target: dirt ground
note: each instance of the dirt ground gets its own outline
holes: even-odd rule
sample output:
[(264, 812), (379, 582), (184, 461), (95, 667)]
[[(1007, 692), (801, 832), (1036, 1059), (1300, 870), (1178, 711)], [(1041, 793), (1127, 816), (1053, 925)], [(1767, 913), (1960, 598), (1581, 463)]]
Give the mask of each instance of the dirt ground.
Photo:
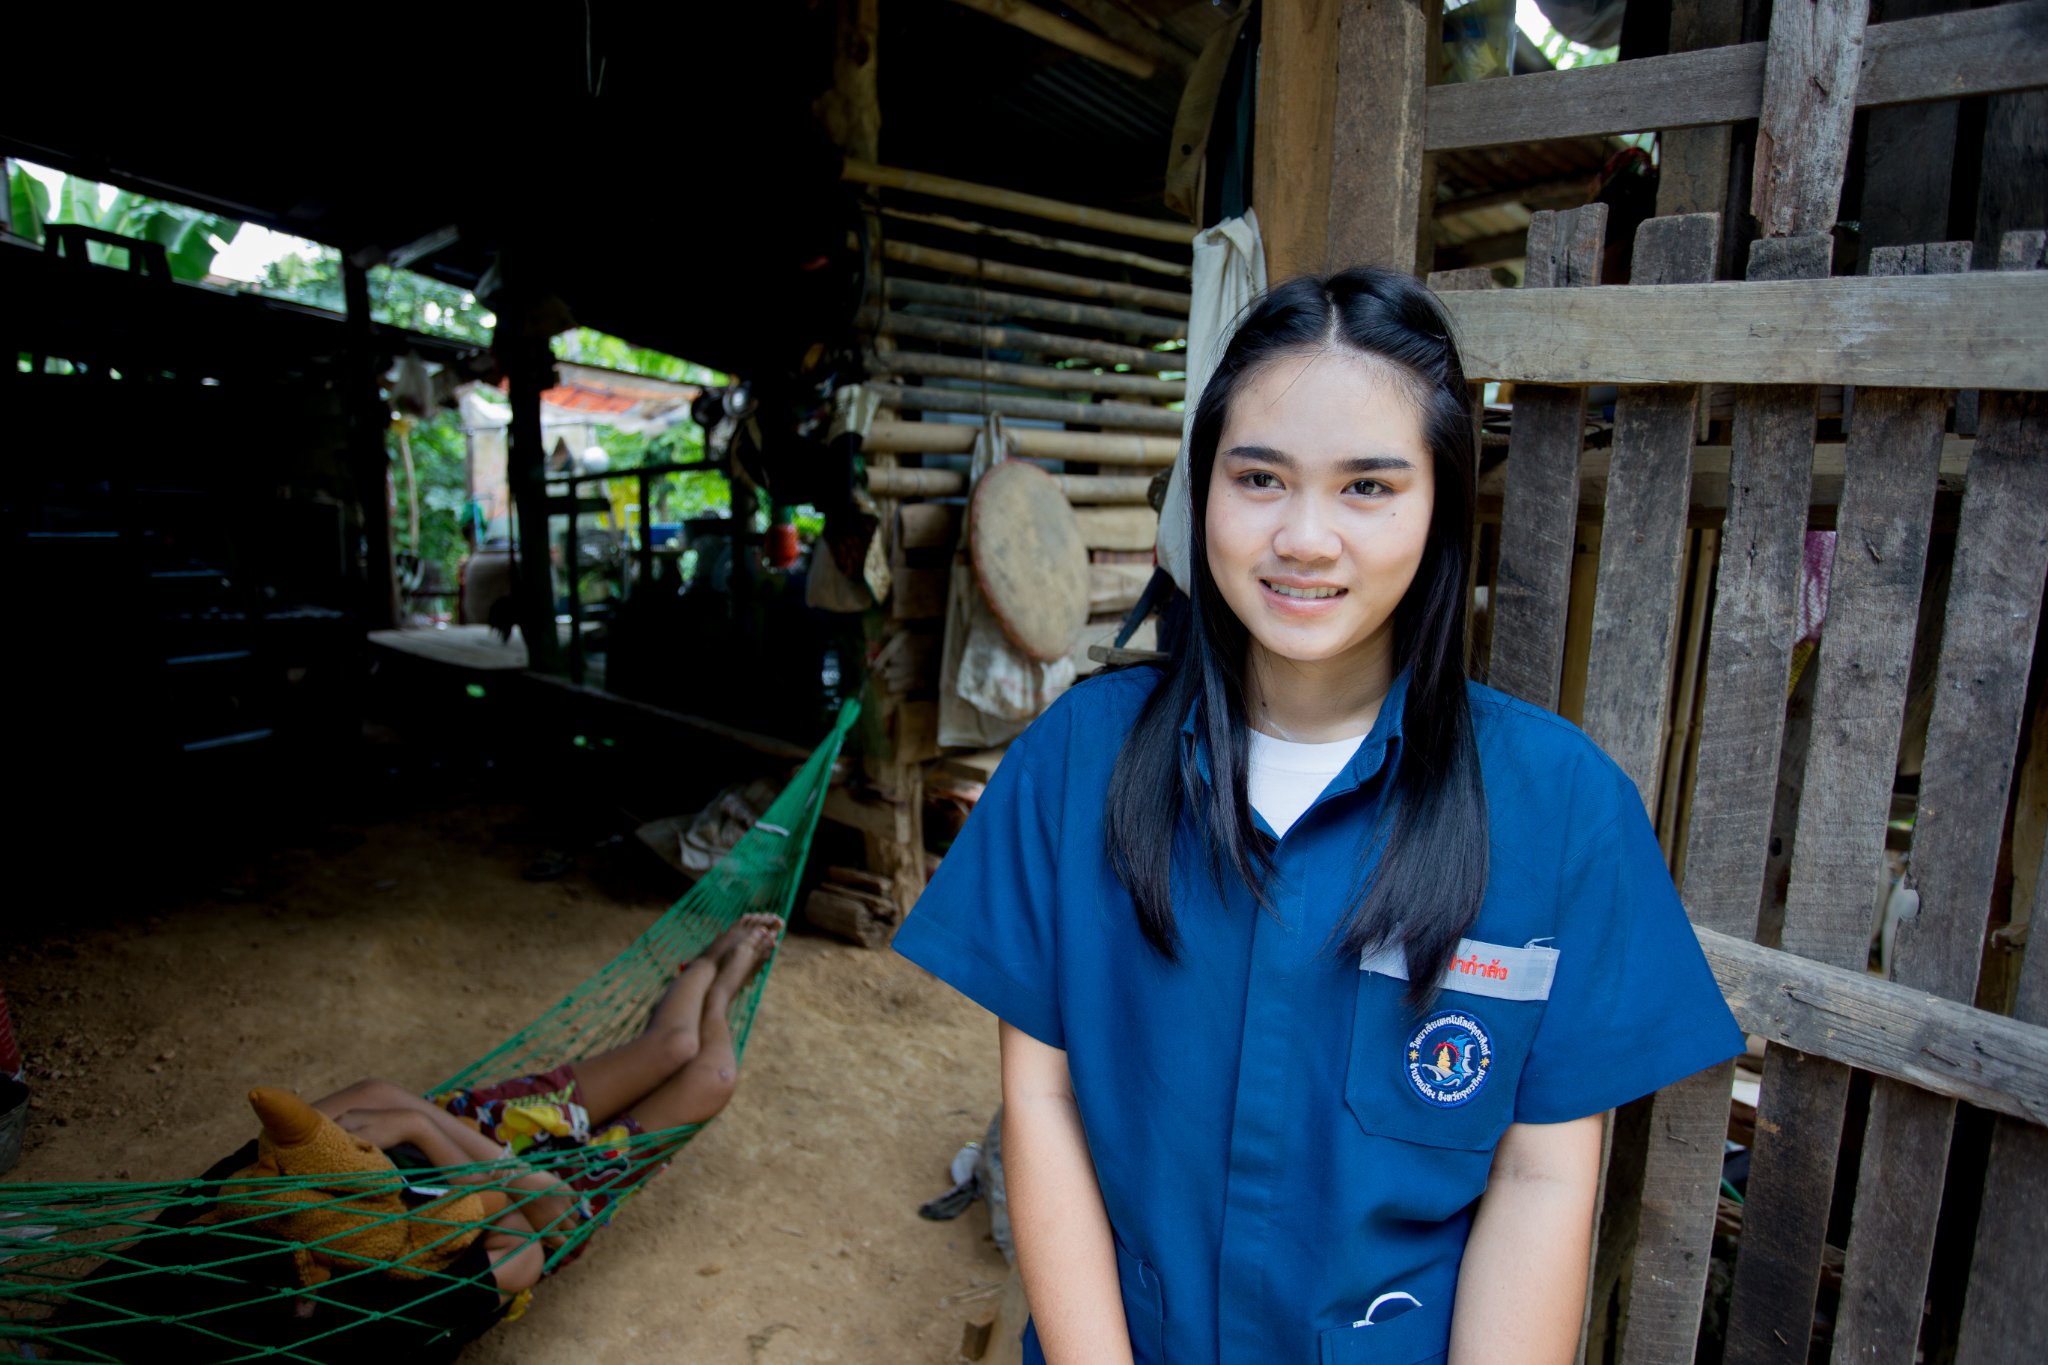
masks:
[[(14, 1181), (175, 1178), (195, 1174), (254, 1134), (242, 1095), (256, 1083), (320, 1094), (370, 1074), (422, 1088), (437, 1082), (553, 1002), (650, 923), (681, 886), (642, 849), (623, 842), (587, 854), (560, 880), (526, 881), (532, 843), (517, 836), (524, 812), (472, 803), (360, 825), (329, 825), (257, 857), (206, 894), (100, 917), (94, 928), (14, 940), (1, 974), (28, 1062), (35, 1106)], [(917, 1205), (943, 1191), (952, 1152), (982, 1132), (999, 1092), (994, 1026), (986, 1015), (902, 959), (798, 932), (786, 940), (759, 1012), (734, 1103), (594, 1243), (591, 1253), (543, 1286), (524, 1320), (497, 1327), (463, 1357), (471, 1365), (547, 1362), (956, 1362), (964, 1320), (991, 1302), (1006, 1272), (981, 1204), (950, 1224), (920, 1220)]]

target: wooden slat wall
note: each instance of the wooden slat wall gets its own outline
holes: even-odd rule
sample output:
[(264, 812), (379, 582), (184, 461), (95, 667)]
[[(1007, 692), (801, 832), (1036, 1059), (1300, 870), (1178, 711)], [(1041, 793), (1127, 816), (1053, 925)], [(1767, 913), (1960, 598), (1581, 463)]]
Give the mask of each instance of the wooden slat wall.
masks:
[[(1783, 930), (1785, 951), (1848, 968), (1862, 968), (1869, 958), (1871, 908), (1884, 870), (1883, 854), (1946, 408), (1945, 395), (1929, 390), (1859, 390), (1852, 430), (1823, 647), (1817, 658), (1812, 725)], [(1731, 1358), (1790, 1360), (1789, 1336), (1805, 1359), (1849, 1086), (1849, 1069), (1835, 1062), (1774, 1047), (1767, 1056), (1757, 1123), (1805, 1134), (1805, 1140), (1759, 1142), (1749, 1178), (1757, 1215), (1746, 1219), (1730, 1326)]]
[[(2035, 1065), (2048, 1051), (2048, 949), (2030, 954), (2012, 1021), (1973, 1008), (2048, 567), (2047, 273), (1971, 274), (1956, 244), (1866, 253), (1868, 279), (1830, 279), (1834, 227), (1855, 111), (2048, 85), (2048, 5), (2037, 0), (1869, 21), (1866, 0), (1779, 1), (1768, 42), (1733, 47), (1735, 0), (1687, 0), (1682, 16), (1701, 42), (1673, 37), (1672, 55), (1593, 70), (1428, 89), (1422, 151), (1657, 127), (1715, 129), (1665, 146), (1671, 200), (1709, 209), (1738, 148), (1718, 125), (1760, 118), (1752, 198), (1760, 229), (1739, 288), (1670, 267), (1668, 253), (1714, 231), (1674, 217), (1644, 225), (1630, 289), (1546, 290), (1573, 281), (1560, 241), (1587, 241), (1585, 224), (1538, 214), (1529, 241), (1529, 294), (1437, 276), (1473, 378), (1515, 380), (1489, 682), (1545, 705), (1556, 705), (1578, 491), (1580, 392), (1540, 386), (1618, 382), (1583, 721), (1655, 805), (1684, 744), (1668, 712), (1686, 552), (1699, 383), (1738, 383), (1710, 616), (1704, 583), (1688, 611), (1709, 621), (1695, 784), (1680, 836), (1684, 897), (1739, 1018), (1769, 1040), (1724, 1359), (1732, 1363), (1807, 1359), (1853, 1066), (1874, 1073), (1831, 1351), (1837, 1362), (1916, 1360), (1958, 1096), (1999, 1113), (1957, 1358), (1966, 1364), (2032, 1358), (2048, 1326), (2048, 1278), (2034, 1244), (2048, 1207), (2048, 1110)], [(1647, 1365), (1690, 1359), (1699, 1329), (1729, 1109), (1729, 1066), (1669, 1087), (1653, 1099), (1618, 1358)], [(1987, 391), (1978, 451), (1971, 451), (1912, 843), (1921, 910), (1893, 942), (1894, 986), (1865, 976), (1938, 486), (1951, 391)], [(1780, 947), (1758, 944), (1808, 512), (1814, 481), (1818, 386), (1853, 384), (1825, 636), (1811, 669), (1811, 726), (1776, 821), (1789, 871)], [(1342, 69), (1337, 108), (1396, 103), (1408, 73), (1364, 94)], [(2015, 236), (2001, 265), (2038, 270), (2044, 237)], [(1990, 1078), (1972, 1037), (2025, 1061)], [(1629, 1231), (1615, 1183), (1602, 1235)], [(1338, 24), (1363, 29), (1368, 0), (1347, 0)], [(1341, 159), (1329, 202), (1348, 202)]]
[[(2038, 398), (1992, 393), (1980, 405), (1978, 445), (1959, 532), (1914, 837), (1912, 864), (1921, 912), (1901, 927), (1893, 961), (1897, 981), (1952, 999), (1970, 1001), (1975, 995), (1985, 921), (1992, 894), (2048, 563), (2043, 517), (2048, 495), (2048, 423)], [(1957, 1106), (1894, 1081), (1878, 1080), (1873, 1089), (1835, 1346), (1835, 1361), (1912, 1362)], [(2035, 267), (2041, 256), (2038, 232), (2014, 243), (2007, 269)], [(2035, 1249), (2014, 1242), (1980, 1249), (1993, 1262), (2033, 1263)], [(1987, 1212), (2014, 1194), (1991, 1185)], [(1954, 243), (1948, 261), (1967, 260), (1971, 244)], [(2022, 1165), (2013, 1182), (2023, 1189), (2030, 1175)], [(2036, 1167), (2034, 1181), (2048, 1181), (2048, 1167)], [(2044, 1285), (2037, 1271), (2033, 1299)]]

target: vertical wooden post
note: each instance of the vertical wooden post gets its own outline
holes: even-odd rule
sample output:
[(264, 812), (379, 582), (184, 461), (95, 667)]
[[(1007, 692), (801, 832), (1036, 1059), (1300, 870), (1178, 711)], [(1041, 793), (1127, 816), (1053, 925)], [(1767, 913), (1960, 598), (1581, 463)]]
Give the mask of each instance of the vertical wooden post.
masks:
[(517, 619), (531, 669), (546, 672), (560, 672), (561, 652), (556, 634), (549, 523), (545, 478), (546, 452), (541, 422), (541, 392), (553, 382), (552, 359), (545, 336), (527, 336), (521, 327), (525, 310), (509, 300), (501, 311), (494, 345), (500, 366), (509, 379), (511, 418), (508, 452), (508, 478), (518, 530), (515, 588)]
[(1338, 43), (1342, 10), (1364, 0), (1290, 0), (1266, 5), (1262, 10), (1254, 136), (1253, 199), (1265, 247), (1269, 277), (1276, 282), (1298, 274), (1321, 272), (1327, 260), (1334, 115), (1338, 80)]
[(366, 269), (345, 255), (342, 262), (348, 348), (347, 383), (345, 400), (351, 469), (361, 508), (365, 554), (364, 613), (368, 629), (391, 629), (401, 620), (393, 551), (386, 434), (390, 417), (381, 392)]
[[(1424, 150), (1424, 106), (1439, 47), (1441, 0), (1346, 0), (1338, 25), (1328, 188), (1326, 269), (1368, 264), (1426, 273), (1433, 253), (1435, 158)], [(1269, 220), (1262, 206), (1259, 220), (1270, 241)]]
[[(1500, 564), (1493, 607), (1496, 614), (1488, 676), (1489, 684), (1547, 710), (1557, 705), (1565, 636), (1572, 554), (1576, 539), (1580, 461), (1585, 427), (1584, 391), (1578, 387), (1517, 385), (1503, 502)], [(1596, 285), (1602, 253), (1608, 206), (1595, 204), (1564, 212), (1537, 212), (1530, 227), (1524, 288)]]

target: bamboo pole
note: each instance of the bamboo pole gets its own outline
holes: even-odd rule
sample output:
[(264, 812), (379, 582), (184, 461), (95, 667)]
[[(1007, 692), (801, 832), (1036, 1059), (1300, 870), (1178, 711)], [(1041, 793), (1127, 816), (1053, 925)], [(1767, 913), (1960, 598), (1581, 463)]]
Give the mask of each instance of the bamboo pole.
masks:
[(1184, 280), (1192, 280), (1192, 264), (1176, 262), (1117, 248), (1048, 236), (1019, 229), (995, 226), (941, 214), (924, 213), (896, 208), (881, 208), (882, 217), (923, 224), (962, 233), (995, 237), (1001, 240), (1041, 250), (1108, 262)]
[(1188, 293), (1093, 278), (1040, 268), (984, 259), (967, 254), (889, 238), (882, 246), (885, 259), (941, 272), (1087, 298), (1109, 300), (1185, 314), (1191, 305)]
[(924, 352), (892, 351), (885, 354), (871, 351), (864, 359), (869, 373), (908, 376), (956, 378), (1068, 392), (1108, 393), (1173, 401), (1185, 399), (1185, 381), (1151, 376), (1079, 369), (1062, 369)]
[[(962, 496), (967, 490), (965, 474), (955, 470), (924, 468), (869, 469), (866, 486), (873, 496), (893, 498)], [(1100, 476), (1053, 474), (1053, 478), (1070, 502), (1081, 504), (1114, 505), (1147, 505), (1151, 476)]]
[(850, 182), (993, 208), (1072, 225), (1185, 246), (1190, 245), (1197, 229), (1191, 225), (1068, 203), (1061, 200), (848, 158), (841, 177)]
[(1153, 59), (1117, 45), (1106, 38), (1023, 0), (953, 0), (958, 4), (1068, 50), (1124, 72), (1140, 80), (1150, 80), (1158, 67)]
[(1001, 414), (1011, 416), (1121, 429), (1131, 429), (1178, 434), (1183, 426), (1182, 414), (1173, 410), (1120, 403), (1087, 403), (1018, 395), (871, 382), (866, 386), (878, 396), (882, 405), (903, 410)]
[(1022, 328), (978, 324), (888, 311), (875, 320), (871, 312), (864, 312), (861, 322), (884, 336), (947, 343), (984, 350), (1013, 350), (1059, 358), (1080, 358), (1107, 366), (1123, 366), (1150, 373), (1181, 369), (1186, 362), (1183, 351), (1159, 352), (1145, 348)]
[(997, 317), (1016, 317), (1133, 334), (1160, 340), (1186, 339), (1187, 318), (1168, 317), (1103, 306), (981, 289), (977, 286), (952, 285), (893, 276), (885, 281), (885, 298), (891, 303), (928, 303), (971, 310)]
[[(1172, 464), (1180, 444), (1177, 437), (1114, 433), (1061, 431), (1012, 426), (1009, 431), (1016, 453), (1027, 457), (1080, 460), (1103, 464), (1163, 467)], [(863, 454), (968, 454), (980, 429), (979, 424), (910, 422), (876, 419), (863, 445)]]

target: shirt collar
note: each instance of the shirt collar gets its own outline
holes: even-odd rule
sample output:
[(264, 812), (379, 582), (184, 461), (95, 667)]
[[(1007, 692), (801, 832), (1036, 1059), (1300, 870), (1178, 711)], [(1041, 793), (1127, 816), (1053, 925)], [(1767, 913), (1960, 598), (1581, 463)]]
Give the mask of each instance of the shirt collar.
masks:
[[(1396, 743), (1403, 738), (1406, 697), (1412, 677), (1412, 668), (1404, 666), (1395, 676), (1377, 714), (1373, 725), (1344, 770), (1333, 780), (1329, 795), (1352, 790), (1369, 781), (1388, 765)], [(1194, 768), (1204, 783), (1212, 778), (1207, 745), (1198, 726), (1200, 703), (1199, 697), (1190, 703), (1181, 728), (1183, 752), (1192, 756)]]

